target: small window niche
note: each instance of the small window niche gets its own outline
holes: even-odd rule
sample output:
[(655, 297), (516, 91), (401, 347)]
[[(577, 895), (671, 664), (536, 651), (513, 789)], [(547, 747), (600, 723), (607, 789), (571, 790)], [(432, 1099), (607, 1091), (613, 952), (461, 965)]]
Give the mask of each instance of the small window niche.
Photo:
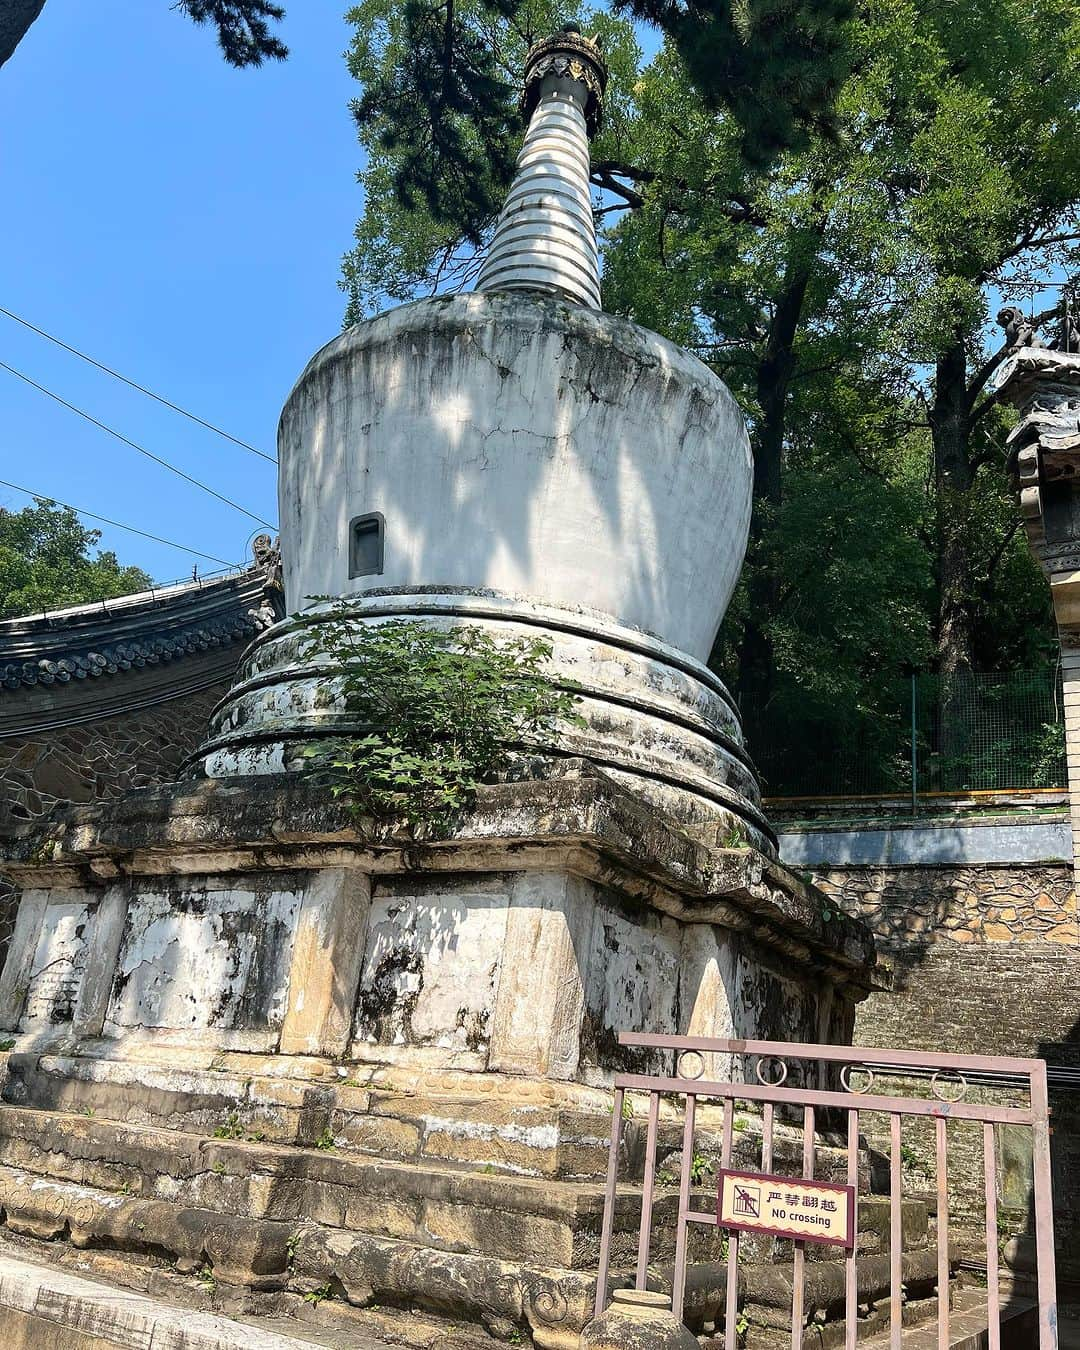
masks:
[(349, 567), (349, 579), (364, 576), (382, 574), (384, 561), (384, 518), (381, 513), (375, 512), (356, 517), (350, 522)]

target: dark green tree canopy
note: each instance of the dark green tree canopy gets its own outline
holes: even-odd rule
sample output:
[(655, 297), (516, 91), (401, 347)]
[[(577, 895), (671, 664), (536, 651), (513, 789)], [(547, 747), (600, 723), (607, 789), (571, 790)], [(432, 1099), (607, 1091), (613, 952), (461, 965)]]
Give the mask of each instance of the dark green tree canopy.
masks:
[(280, 22), (286, 14), (283, 7), (268, 0), (179, 0), (177, 7), (198, 25), (209, 24), (216, 29), (220, 48), (227, 63), (238, 68), (257, 66), (267, 59), (281, 60), (287, 57), (288, 49), (272, 31), (271, 22)]
[[(855, 0), (850, 16), (786, 0), (779, 6), (610, 1), (608, 7), (576, 15), (584, 31), (599, 35), (611, 69), (604, 128), (591, 147), (594, 203), (603, 259), (603, 304), (692, 349), (725, 379), (745, 410), (754, 452), (754, 522), (744, 577), (713, 658), (742, 701), (751, 747), (762, 726), (804, 745), (812, 723), (822, 747), (865, 740), (881, 728), (884, 690), (913, 667), (941, 672), (1034, 666), (1054, 645), (1047, 587), (1026, 546), (1006, 480), (1004, 445), (1011, 415), (996, 402), (991, 379), (1007, 348), (992, 319), (1003, 300), (1052, 309), (1056, 285), (1080, 268), (1080, 25), (1071, 0)], [(502, 168), (480, 195), (467, 197), (454, 179), (485, 159), (489, 138), (459, 106), (456, 150), (409, 163), (392, 102), (368, 101), (358, 130), (367, 154), (364, 213), (342, 271), (350, 322), (414, 295), (469, 286), (501, 198)], [(542, 0), (505, 12), (490, 0), (416, 1), (442, 17), (452, 65), (455, 34), (468, 30), (504, 82), (508, 155), (520, 141), (515, 92), (527, 43), (572, 16)], [(396, 77), (407, 35), (392, 0), (366, 0), (349, 14), (356, 30), (349, 62), (365, 93)], [(435, 105), (413, 84), (413, 129)], [(660, 47), (643, 54), (641, 20), (661, 30)]]
[[(485, 222), (497, 210), (513, 171), (513, 156), (521, 137), (518, 95), (525, 51), (533, 41), (557, 29), (568, 15), (550, 0), (408, 0), (401, 6), (382, 0), (365, 0), (346, 15), (356, 30), (349, 63), (363, 90), (352, 107), (363, 140), (373, 154), (393, 162), (393, 182), (400, 203), (410, 210), (422, 202), (437, 223), (450, 224), (471, 244), (479, 243)], [(805, 144), (810, 130), (831, 124), (833, 100), (849, 68), (848, 22), (853, 0), (713, 0), (685, 5), (669, 0), (618, 0), (611, 13), (593, 12), (579, 16), (584, 31), (598, 31), (600, 39), (616, 37), (612, 15), (626, 19), (615, 41), (625, 48), (631, 22), (654, 25), (683, 57), (686, 73), (707, 107), (729, 112), (738, 130), (740, 149), (749, 163), (766, 164), (781, 150)]]
[[(282, 60), (289, 54), (287, 48), (274, 33), (272, 26), (284, 19), (284, 7), (266, 0), (178, 0), (174, 6), (198, 25), (208, 24), (215, 29), (223, 56), (230, 65), (239, 68), (261, 65), (265, 60)], [(44, 7), (45, 0), (0, 0), (0, 67), (8, 60)]]
[(101, 531), (85, 528), (74, 511), (39, 500), (17, 512), (0, 508), (0, 618), (17, 617), (138, 592), (151, 586), (151, 578), (139, 568), (121, 565), (113, 551), (95, 551)]

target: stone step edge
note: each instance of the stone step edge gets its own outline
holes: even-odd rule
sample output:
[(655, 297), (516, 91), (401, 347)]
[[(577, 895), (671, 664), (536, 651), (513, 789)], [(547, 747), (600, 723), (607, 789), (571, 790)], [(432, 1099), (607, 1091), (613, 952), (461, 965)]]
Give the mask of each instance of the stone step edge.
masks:
[[(163, 1130), (192, 1139), (230, 1138), (300, 1149), (326, 1148), (319, 1140), (331, 1140), (340, 1153), (458, 1164), (468, 1170), (491, 1167), (508, 1175), (549, 1179), (604, 1179), (608, 1147), (605, 1119), (565, 1109), (526, 1105), (490, 1112), (494, 1119), (484, 1119), (485, 1102), (388, 1099), (374, 1092), (323, 1085), (306, 1087), (300, 1100), (293, 1082), (277, 1094), (263, 1092), (249, 1079), (207, 1080), (197, 1088), (161, 1086), (157, 1102), (144, 1100), (160, 1074), (120, 1083), (32, 1070), (9, 1076), (3, 1087), (0, 1110), (87, 1117), (125, 1129)], [(397, 1147), (386, 1141), (398, 1130)]]
[[(38, 1134), (38, 1146), (49, 1159), (62, 1155), (76, 1165), (87, 1162), (141, 1166), (132, 1151), (175, 1160), (174, 1171), (165, 1166), (160, 1173), (183, 1183), (211, 1171), (227, 1177), (259, 1175), (313, 1185), (325, 1184), (354, 1189), (361, 1195), (370, 1193), (372, 1179), (397, 1182), (397, 1192), (417, 1197), (430, 1196), (442, 1181), (454, 1188), (454, 1202), (489, 1210), (495, 1200), (500, 1206), (546, 1220), (575, 1226), (601, 1220), (604, 1190), (600, 1179), (559, 1180), (482, 1171), (444, 1159), (403, 1160), (380, 1155), (195, 1136), (153, 1126), (119, 1124), (102, 1119), (4, 1105), (0, 1107), (0, 1167), (64, 1185), (80, 1184), (52, 1169), (37, 1170), (36, 1161), (23, 1158), (5, 1159), (5, 1139), (24, 1140)], [(618, 1187), (615, 1229), (619, 1233), (637, 1231), (642, 1190), (639, 1183)], [(678, 1202), (676, 1187), (657, 1188), (654, 1201), (670, 1208)], [(863, 1196), (859, 1203), (871, 1213), (889, 1203), (880, 1196)], [(22, 1132), (5, 1129), (5, 1116), (9, 1124), (18, 1121), (42, 1128)], [(693, 1193), (706, 1203), (712, 1192), (708, 1187), (695, 1187)], [(102, 1194), (125, 1200), (120, 1193), (102, 1187)], [(55, 1129), (59, 1138), (41, 1140), (40, 1135)], [(659, 1231), (665, 1220), (655, 1215), (653, 1231)], [(129, 1198), (156, 1203), (156, 1197), (139, 1195)], [(60, 1155), (56, 1146), (67, 1141)], [(77, 1139), (82, 1148), (69, 1147)], [(916, 1202), (904, 1201), (905, 1210)]]
[(174, 1307), (137, 1293), (106, 1286), (69, 1273), (0, 1255), (0, 1324), (9, 1320), (2, 1314), (12, 1312), (74, 1330), (82, 1337), (97, 1337), (109, 1344), (141, 1350), (233, 1350), (242, 1344), (246, 1350), (314, 1350), (316, 1343), (269, 1331), (214, 1314)]
[[(10, 1233), (48, 1243), (65, 1238), (73, 1248), (166, 1260), (179, 1275), (207, 1270), (224, 1283), (267, 1293), (348, 1292), (348, 1301), (357, 1305), (415, 1303), (480, 1324), (540, 1325), (538, 1344), (556, 1350), (576, 1350), (578, 1330), (588, 1318), (595, 1289), (595, 1274), (522, 1265), (472, 1253), (454, 1253), (404, 1240), (324, 1228), (306, 1221), (259, 1220), (184, 1207), (167, 1201), (127, 1199), (71, 1183), (50, 1182), (8, 1168), (0, 1169), (0, 1208)], [(570, 1338), (543, 1339), (543, 1325), (562, 1322), (571, 1306), (582, 1313)]]
[[(11, 1232), (46, 1242), (66, 1237), (73, 1246), (170, 1259), (179, 1274), (193, 1274), (207, 1266), (222, 1281), (260, 1292), (334, 1290), (356, 1305), (411, 1302), (486, 1325), (528, 1325), (538, 1346), (546, 1350), (576, 1350), (578, 1332), (590, 1317), (596, 1282), (593, 1273), (508, 1261), (471, 1252), (452, 1252), (413, 1241), (329, 1228), (306, 1221), (258, 1220), (180, 1206), (167, 1201), (126, 1199), (85, 1186), (49, 1181), (8, 1168), (0, 1181), (0, 1208)], [(718, 1264), (700, 1264), (688, 1270), (687, 1309), (700, 1320), (718, 1316), (724, 1300), (726, 1269)], [(841, 1296), (846, 1272), (840, 1264), (807, 1272), (808, 1287), (830, 1302)], [(860, 1291), (887, 1287), (888, 1258), (860, 1257)], [(759, 1273), (747, 1269), (740, 1278), (747, 1301), (765, 1305), (783, 1284), (774, 1276), (763, 1289)], [(937, 1261), (929, 1253), (904, 1256), (904, 1279), (933, 1278)], [(650, 1271), (650, 1286), (670, 1290), (671, 1271), (661, 1267)], [(615, 1275), (615, 1287), (631, 1282), (627, 1276)]]
[[(462, 1082), (452, 1091), (419, 1091), (375, 1081), (362, 1064), (351, 1066), (362, 1078), (341, 1072), (336, 1078), (324, 1072), (326, 1065), (319, 1060), (320, 1073), (311, 1077), (262, 1073), (244, 1064), (242, 1053), (202, 1057), (209, 1062), (184, 1065), (100, 1056), (39, 1053), (29, 1049), (0, 1053), (0, 1087), (7, 1093), (9, 1079), (26, 1072), (48, 1084), (67, 1083), (92, 1090), (95, 1086), (144, 1090), (152, 1084), (168, 1091), (171, 1081), (177, 1094), (234, 1099), (237, 1108), (253, 1111), (268, 1108), (365, 1112), (377, 1117), (414, 1120), (428, 1113), (414, 1109), (417, 1102), (477, 1115), (487, 1107), (511, 1115), (535, 1116), (553, 1122), (564, 1121), (605, 1123), (604, 1136), (596, 1141), (607, 1148), (612, 1101), (605, 1092), (603, 1101), (515, 1100), (479, 1091), (470, 1093)], [(802, 1149), (801, 1130), (778, 1120), (774, 1126), (774, 1143)], [(682, 1120), (675, 1115), (661, 1118), (661, 1139), (677, 1147), (681, 1139)], [(721, 1138), (722, 1120), (709, 1121), (707, 1109), (698, 1108), (702, 1134)], [(846, 1161), (846, 1147), (817, 1139), (817, 1153)], [(740, 1118), (751, 1122), (746, 1135), (761, 1142), (753, 1111), (736, 1111), (735, 1132), (740, 1133)], [(576, 1144), (583, 1137), (570, 1131), (565, 1138)], [(643, 1120), (631, 1119), (627, 1124), (643, 1126)], [(595, 1098), (598, 1089), (583, 1089)]]
[[(544, 1177), (583, 1179), (606, 1174), (610, 1113), (595, 1101), (508, 1101), (479, 1091), (470, 1095), (460, 1083), (455, 1091), (423, 1092), (343, 1075), (331, 1077), (320, 1060), (320, 1074), (307, 1078), (260, 1073), (241, 1063), (244, 1055), (210, 1056), (207, 1063), (180, 1066), (91, 1055), (40, 1054), (28, 1049), (0, 1054), (0, 1106), (42, 1111), (73, 1110), (34, 1102), (34, 1090), (69, 1083), (74, 1093), (92, 1094), (97, 1086), (145, 1094), (149, 1085), (159, 1086), (163, 1094), (196, 1097), (184, 1125), (176, 1124), (177, 1112), (155, 1112), (144, 1103), (145, 1119), (132, 1119), (103, 1110), (97, 1118), (125, 1126), (139, 1126), (205, 1136), (197, 1118), (224, 1110), (247, 1133), (264, 1133), (264, 1141), (309, 1148), (343, 1117), (366, 1117), (420, 1127), (430, 1118), (457, 1122), (482, 1125), (487, 1107), (508, 1119), (488, 1122), (495, 1137), (516, 1127), (553, 1126), (559, 1133), (550, 1150), (597, 1154), (596, 1172), (506, 1168), (506, 1172)], [(722, 1121), (709, 1122), (699, 1109), (701, 1150), (719, 1153), (722, 1139)], [(802, 1151), (801, 1131), (778, 1122), (774, 1127), (774, 1148)], [(661, 1120), (660, 1145), (677, 1153), (681, 1143), (682, 1122), (674, 1118)], [(819, 1163), (833, 1162), (846, 1170), (846, 1147), (819, 1140), (816, 1146)], [(748, 1115), (751, 1124), (743, 1137), (760, 1142), (760, 1130), (753, 1128), (753, 1113), (736, 1113), (735, 1124)], [(341, 1150), (376, 1156), (383, 1151), (345, 1143)], [(279, 1129), (266, 1116), (281, 1112), (292, 1122)], [(446, 1113), (444, 1118), (418, 1108), (425, 1105)], [(626, 1128), (644, 1130), (643, 1122), (631, 1120)], [(421, 1149), (419, 1156), (444, 1157)], [(21, 1085), (27, 1100), (17, 1099)], [(230, 1066), (213, 1061), (228, 1058)]]
[[(950, 1314), (949, 1350), (984, 1350), (988, 1344), (989, 1319), (985, 1291), (961, 1290)], [(1003, 1335), (1027, 1329), (1030, 1320), (1030, 1330), (1037, 1336), (1037, 1303), (1027, 1299), (1009, 1299), (1002, 1297), (1000, 1319)], [(938, 1340), (936, 1324), (931, 1328), (929, 1317), (921, 1326), (904, 1328), (900, 1339), (904, 1350), (937, 1350)], [(889, 1333), (884, 1332), (863, 1343), (862, 1350), (887, 1350), (891, 1343)], [(1013, 1341), (1013, 1346), (1027, 1342)]]
[[(64, 1158), (73, 1164), (92, 1163), (145, 1167), (139, 1157), (162, 1160), (155, 1173), (183, 1183), (211, 1171), (225, 1177), (252, 1177), (334, 1185), (368, 1193), (372, 1179), (396, 1182), (404, 1194), (426, 1195), (430, 1186), (443, 1184), (455, 1187), (457, 1202), (492, 1204), (566, 1222), (600, 1221), (605, 1187), (601, 1178), (567, 1180), (483, 1171), (444, 1158), (405, 1159), (336, 1149), (202, 1136), (155, 1126), (119, 1123), (107, 1119), (3, 1104), (0, 1108), (0, 1170), (8, 1169), (67, 1184), (77, 1184), (34, 1160), (5, 1158), (8, 1143), (30, 1143), (48, 1157)], [(641, 1186), (619, 1187), (620, 1210), (640, 1197)], [(676, 1191), (661, 1193), (670, 1202), (677, 1198)]]

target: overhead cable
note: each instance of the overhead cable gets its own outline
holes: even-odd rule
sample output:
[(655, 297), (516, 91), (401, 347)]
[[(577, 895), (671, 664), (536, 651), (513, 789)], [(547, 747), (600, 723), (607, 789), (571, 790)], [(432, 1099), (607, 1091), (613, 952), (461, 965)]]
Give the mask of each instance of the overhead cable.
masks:
[(95, 359), (0, 305), (0, 313), (11, 319), (114, 378), (194, 422), (273, 464), (277, 464), (276, 458), (223, 430)]
[(58, 500), (16, 484), (0, 479), (0, 486), (7, 487), (50, 505), (59, 506), (92, 519), (183, 551), (211, 562), (220, 563), (227, 567), (239, 566), (225, 560), (162, 537)]
[(16, 369), (0, 360), (0, 367), (94, 425), (180, 477), (273, 531), (278, 527), (256, 515), (229, 498), (128, 438)]

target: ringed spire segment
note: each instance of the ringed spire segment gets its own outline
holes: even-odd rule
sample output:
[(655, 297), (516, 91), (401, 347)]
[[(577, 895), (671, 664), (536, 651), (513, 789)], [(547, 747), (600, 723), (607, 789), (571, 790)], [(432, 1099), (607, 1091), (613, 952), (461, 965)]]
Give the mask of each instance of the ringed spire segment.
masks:
[(521, 106), (529, 125), (518, 160), (516, 173), (475, 288), (479, 291), (519, 290), (549, 292), (594, 308), (600, 309), (599, 260), (589, 181), (589, 138), (599, 129), (607, 71), (598, 45), (571, 26), (536, 44), (527, 57)]

